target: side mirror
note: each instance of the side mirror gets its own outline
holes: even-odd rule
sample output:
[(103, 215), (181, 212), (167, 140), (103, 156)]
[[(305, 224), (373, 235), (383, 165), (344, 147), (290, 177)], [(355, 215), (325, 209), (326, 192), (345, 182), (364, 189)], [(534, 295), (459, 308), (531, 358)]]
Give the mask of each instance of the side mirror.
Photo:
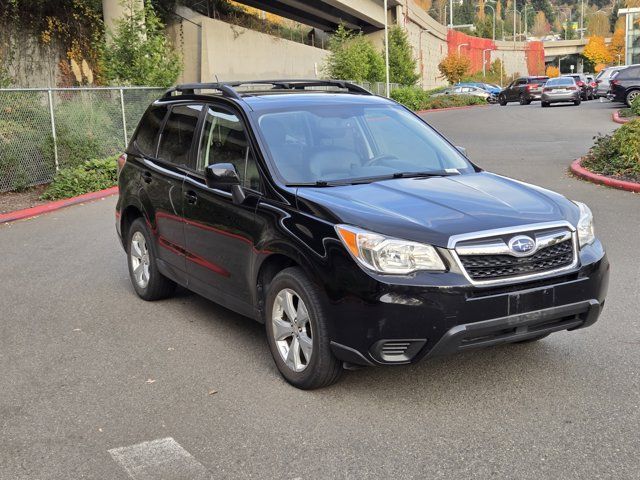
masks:
[(464, 147), (460, 146), (456, 146), (455, 148), (466, 157), (467, 157), (467, 149)]
[(240, 179), (234, 165), (230, 163), (218, 163), (207, 166), (205, 170), (205, 181), (208, 188), (219, 188), (225, 190), (231, 190), (234, 203), (239, 204), (243, 203), (246, 197), (242, 189)]

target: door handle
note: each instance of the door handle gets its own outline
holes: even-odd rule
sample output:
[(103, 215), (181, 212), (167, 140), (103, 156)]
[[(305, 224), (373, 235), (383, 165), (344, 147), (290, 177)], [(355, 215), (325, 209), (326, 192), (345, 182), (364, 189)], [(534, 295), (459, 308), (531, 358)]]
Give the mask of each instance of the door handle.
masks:
[(185, 196), (187, 203), (193, 205), (197, 203), (197, 200), (198, 198), (196, 193), (190, 190), (190, 191), (185, 192), (184, 196)]
[(152, 175), (150, 172), (146, 171), (142, 173), (142, 178), (145, 183), (151, 183), (152, 179)]

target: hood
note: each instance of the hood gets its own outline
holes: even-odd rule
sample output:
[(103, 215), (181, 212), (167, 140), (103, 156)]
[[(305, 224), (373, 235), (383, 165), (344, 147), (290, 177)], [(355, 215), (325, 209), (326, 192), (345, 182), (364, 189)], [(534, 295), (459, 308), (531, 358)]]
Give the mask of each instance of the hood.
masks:
[(561, 195), (544, 189), (486, 172), (442, 177), (395, 179), (364, 184), (333, 187), (299, 188), (297, 194), (299, 208), (333, 223), (342, 223), (356, 226), (375, 232), (396, 237), (445, 247), (450, 236), (465, 233), (537, 223), (566, 220), (575, 226), (578, 219), (578, 207)]

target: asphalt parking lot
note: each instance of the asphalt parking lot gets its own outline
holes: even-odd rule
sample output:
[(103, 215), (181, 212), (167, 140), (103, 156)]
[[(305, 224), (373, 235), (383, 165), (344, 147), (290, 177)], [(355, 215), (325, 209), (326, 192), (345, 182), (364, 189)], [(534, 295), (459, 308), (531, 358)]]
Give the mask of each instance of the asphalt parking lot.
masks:
[(595, 134), (613, 131), (612, 104), (591, 101), (578, 107), (498, 106), (430, 113), (425, 118), (459, 145), (466, 146), (470, 157), (483, 168), (558, 191), (592, 206), (597, 232), (606, 246), (613, 270), (604, 314), (593, 327), (569, 333), (563, 331), (535, 344), (504, 346), (437, 359), (407, 367), (366, 369), (347, 373), (340, 383), (324, 390), (305, 392), (292, 388), (281, 379), (270, 356), (262, 326), (183, 290), (171, 300), (148, 304), (136, 297), (130, 284), (124, 256), (113, 229), (115, 197), (0, 227), (0, 368), (0, 479), (145, 479), (258, 478), (262, 479), (381, 478), (637, 479), (640, 466), (640, 299), (640, 260), (634, 250), (640, 235), (640, 196), (579, 181), (566, 174), (570, 161), (585, 153)]

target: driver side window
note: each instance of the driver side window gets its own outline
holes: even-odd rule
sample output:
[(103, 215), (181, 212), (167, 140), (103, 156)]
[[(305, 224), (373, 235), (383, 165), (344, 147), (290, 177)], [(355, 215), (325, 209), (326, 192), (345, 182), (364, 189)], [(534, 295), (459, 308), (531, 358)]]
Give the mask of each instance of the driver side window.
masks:
[(241, 185), (246, 188), (261, 191), (261, 185), (259, 172), (253, 152), (247, 138), (244, 126), (238, 117), (229, 111), (216, 106), (208, 105), (199, 150), (197, 169), (203, 173), (207, 166), (217, 163), (229, 163), (234, 165), (239, 176)]

